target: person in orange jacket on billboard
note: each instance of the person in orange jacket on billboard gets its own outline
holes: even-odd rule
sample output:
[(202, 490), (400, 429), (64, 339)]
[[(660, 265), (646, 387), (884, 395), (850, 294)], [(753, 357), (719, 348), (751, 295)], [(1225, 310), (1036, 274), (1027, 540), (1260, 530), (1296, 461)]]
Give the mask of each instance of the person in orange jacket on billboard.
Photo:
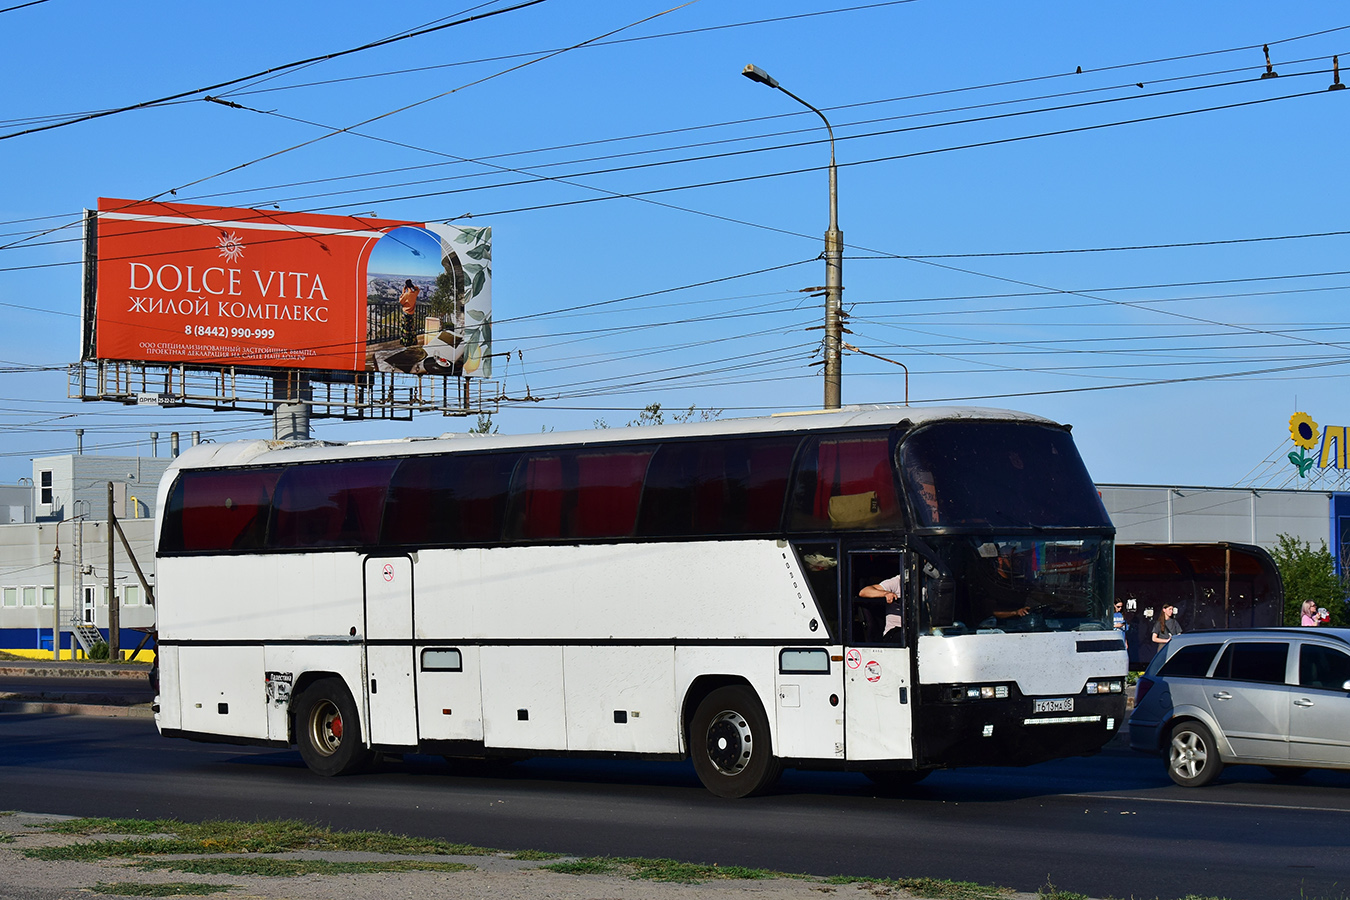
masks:
[(412, 346), (416, 343), (415, 336), (414, 316), (417, 302), (420, 292), (410, 279), (406, 279), (404, 289), (401, 294), (399, 302), (403, 312), (403, 333), (402, 342), (404, 346)]

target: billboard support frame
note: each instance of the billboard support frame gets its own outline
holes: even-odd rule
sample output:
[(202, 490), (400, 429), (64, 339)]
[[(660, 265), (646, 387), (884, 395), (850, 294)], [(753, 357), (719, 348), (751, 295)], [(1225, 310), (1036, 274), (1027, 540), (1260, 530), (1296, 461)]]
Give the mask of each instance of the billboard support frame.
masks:
[[(448, 375), (418, 375), (395, 372), (342, 373), (343, 380), (315, 379), (316, 373), (268, 370), (253, 367), (172, 365), (132, 361), (102, 360), (71, 364), (68, 369), (68, 397), (83, 401), (256, 413), (273, 416), (279, 406), (304, 404), (311, 419), (412, 421), (414, 413), (439, 413), (450, 418), (497, 413), (502, 396), (500, 383), (493, 379)], [(310, 391), (277, 390), (276, 377), (305, 375)]]

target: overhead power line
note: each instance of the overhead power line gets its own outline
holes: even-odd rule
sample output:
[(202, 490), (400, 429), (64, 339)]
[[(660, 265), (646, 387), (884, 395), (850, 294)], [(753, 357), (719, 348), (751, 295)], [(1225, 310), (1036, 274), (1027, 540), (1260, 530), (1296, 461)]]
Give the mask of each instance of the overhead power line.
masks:
[(58, 122), (28, 128), (0, 135), (0, 140), (4, 140), (63, 127), (95, 119), (156, 106), (172, 101), (239, 84), (276, 73), (354, 54), (432, 33), (513, 12), (543, 3), (547, 0), (525, 0), (512, 6), (473, 15), (464, 18), (349, 48), (278, 65), (247, 75), (116, 108), (88, 113)]

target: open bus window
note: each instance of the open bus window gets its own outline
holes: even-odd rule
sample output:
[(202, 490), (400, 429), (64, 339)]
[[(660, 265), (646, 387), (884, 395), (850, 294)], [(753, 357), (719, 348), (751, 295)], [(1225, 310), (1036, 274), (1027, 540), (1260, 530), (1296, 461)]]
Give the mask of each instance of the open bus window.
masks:
[(800, 455), (792, 493), (788, 527), (789, 531), (856, 530), (894, 528), (904, 523), (896, 488), (889, 430), (836, 436), (813, 436), (807, 439)]
[(840, 641), (839, 616), (839, 546), (833, 542), (802, 542), (793, 545), (812, 594), (829, 636), (835, 641)]
[[(918, 581), (907, 554), (893, 551), (853, 552), (849, 558), (850, 566), (846, 604), (849, 633), (847, 642), (852, 645), (881, 645), (902, 646), (905, 642), (905, 620), (917, 599)], [(894, 595), (894, 599), (888, 603), (887, 594)]]

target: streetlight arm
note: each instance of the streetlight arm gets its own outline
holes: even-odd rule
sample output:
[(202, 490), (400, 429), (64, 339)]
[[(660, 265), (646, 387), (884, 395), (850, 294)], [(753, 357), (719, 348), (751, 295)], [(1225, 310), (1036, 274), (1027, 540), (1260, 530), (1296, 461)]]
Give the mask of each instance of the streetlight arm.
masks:
[(831, 162), (831, 166), (835, 166), (835, 150), (834, 145), (835, 139), (832, 128), (828, 120), (822, 112), (811, 104), (775, 82), (775, 87), (779, 90), (808, 108), (819, 116), (827, 129), (830, 141)]

